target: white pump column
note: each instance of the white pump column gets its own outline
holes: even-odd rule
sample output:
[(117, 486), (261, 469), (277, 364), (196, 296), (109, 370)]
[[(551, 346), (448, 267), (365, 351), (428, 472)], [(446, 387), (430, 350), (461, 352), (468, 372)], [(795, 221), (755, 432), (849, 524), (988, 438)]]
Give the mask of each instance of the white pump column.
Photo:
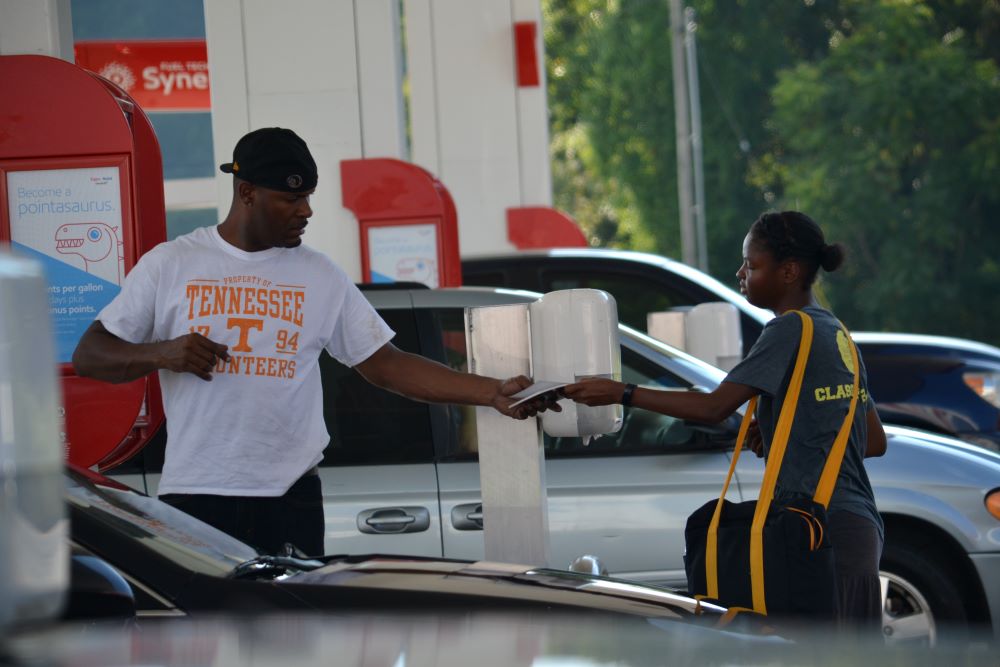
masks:
[(73, 41), (70, 0), (3, 0), (0, 4), (0, 55), (20, 55), (25, 54), (46, 55), (74, 62)]
[[(540, 0), (404, 0), (406, 27), (413, 161), (438, 176), (452, 192), (458, 212), (462, 255), (514, 249), (507, 239), (506, 208), (529, 206), (552, 206), (547, 109)], [(535, 49), (538, 61), (539, 86), (520, 86), (517, 82), (514, 23), (533, 22), (537, 27)]]
[[(537, 382), (571, 383), (584, 377), (602, 377), (621, 380), (621, 368), (615, 299), (605, 292), (589, 289), (553, 291), (533, 303), (466, 309), (467, 346), (471, 372), (495, 377), (530, 376)], [(562, 412), (545, 412), (537, 419), (518, 421), (501, 415), (491, 408), (477, 407), (476, 415), (485, 553), (486, 560), (542, 566), (549, 565), (550, 554), (544, 452), (541, 428), (555, 437), (591, 436), (614, 432), (622, 426), (623, 406), (586, 407), (565, 400)]]
[[(539, 420), (529, 419), (519, 421), (503, 416), (491, 407), (476, 407), (476, 419), (483, 514), (485, 560), (543, 566), (549, 564), (550, 554), (543, 440)], [(466, 318), (470, 371), (477, 374), (503, 378), (531, 374), (529, 318), (528, 304), (466, 309)]]
[[(318, 165), (319, 183), (311, 202), (315, 215), (304, 241), (331, 257), (354, 279), (361, 279), (359, 230), (352, 214), (341, 206), (340, 160), (367, 157), (409, 158), (405, 155), (399, 13), (397, 0), (289, 0), (279, 3), (268, 0), (205, 0), (205, 15), (211, 85), (214, 152), (217, 164), (230, 161), (235, 144), (243, 134), (263, 126), (290, 127), (306, 141)], [(232, 198), (232, 177), (217, 173), (220, 218), (229, 210)]]

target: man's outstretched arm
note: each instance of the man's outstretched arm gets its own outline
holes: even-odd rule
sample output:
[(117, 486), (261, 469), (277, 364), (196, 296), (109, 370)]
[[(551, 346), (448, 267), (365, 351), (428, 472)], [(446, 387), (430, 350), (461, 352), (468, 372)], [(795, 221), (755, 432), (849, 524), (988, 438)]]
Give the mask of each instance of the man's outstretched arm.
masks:
[(77, 375), (117, 384), (133, 381), (159, 369), (192, 373), (204, 380), (210, 381), (212, 370), (219, 359), (228, 359), (227, 346), (215, 342), (197, 333), (192, 333), (167, 341), (152, 343), (131, 343), (121, 339), (109, 332), (99, 320), (95, 320), (81, 338), (74, 352), (72, 362)]
[(517, 418), (532, 416), (541, 409), (549, 408), (558, 409), (552, 405), (527, 404), (511, 409), (509, 405), (515, 401), (508, 396), (530, 386), (530, 380), (523, 376), (503, 380), (456, 371), (444, 365), (421, 356), (402, 351), (388, 342), (355, 368), (372, 384), (413, 399), (428, 402), (492, 406), (503, 414)]

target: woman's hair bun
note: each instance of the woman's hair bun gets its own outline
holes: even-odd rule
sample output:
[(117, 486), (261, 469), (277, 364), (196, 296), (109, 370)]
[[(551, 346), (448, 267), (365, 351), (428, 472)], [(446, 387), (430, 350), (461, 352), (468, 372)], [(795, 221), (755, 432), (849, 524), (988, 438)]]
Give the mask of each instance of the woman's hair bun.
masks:
[(820, 252), (820, 265), (825, 271), (830, 272), (834, 271), (841, 266), (845, 258), (845, 247), (840, 243), (824, 244)]

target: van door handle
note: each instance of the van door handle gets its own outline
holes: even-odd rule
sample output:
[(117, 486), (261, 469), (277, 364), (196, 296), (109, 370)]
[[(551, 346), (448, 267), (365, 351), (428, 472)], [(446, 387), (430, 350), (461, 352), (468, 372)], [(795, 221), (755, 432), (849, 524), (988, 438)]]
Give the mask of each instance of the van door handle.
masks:
[(425, 507), (406, 506), (408, 507), (376, 508), (363, 511), (358, 514), (356, 522), (359, 531), (366, 534), (393, 534), (423, 532), (429, 528), (430, 522), (430, 513)]
[(468, 503), (453, 507), (451, 511), (451, 519), (454, 529), (462, 531), (479, 530), (483, 530), (483, 518), (482, 503)]

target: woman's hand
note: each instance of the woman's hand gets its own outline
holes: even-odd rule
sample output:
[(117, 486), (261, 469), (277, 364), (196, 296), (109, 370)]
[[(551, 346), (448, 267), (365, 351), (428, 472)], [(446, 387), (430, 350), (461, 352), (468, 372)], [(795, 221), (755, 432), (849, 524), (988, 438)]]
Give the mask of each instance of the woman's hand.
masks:
[(626, 387), (625, 383), (599, 378), (588, 378), (562, 388), (562, 394), (575, 401), (590, 406), (601, 406), (621, 403), (622, 396)]

